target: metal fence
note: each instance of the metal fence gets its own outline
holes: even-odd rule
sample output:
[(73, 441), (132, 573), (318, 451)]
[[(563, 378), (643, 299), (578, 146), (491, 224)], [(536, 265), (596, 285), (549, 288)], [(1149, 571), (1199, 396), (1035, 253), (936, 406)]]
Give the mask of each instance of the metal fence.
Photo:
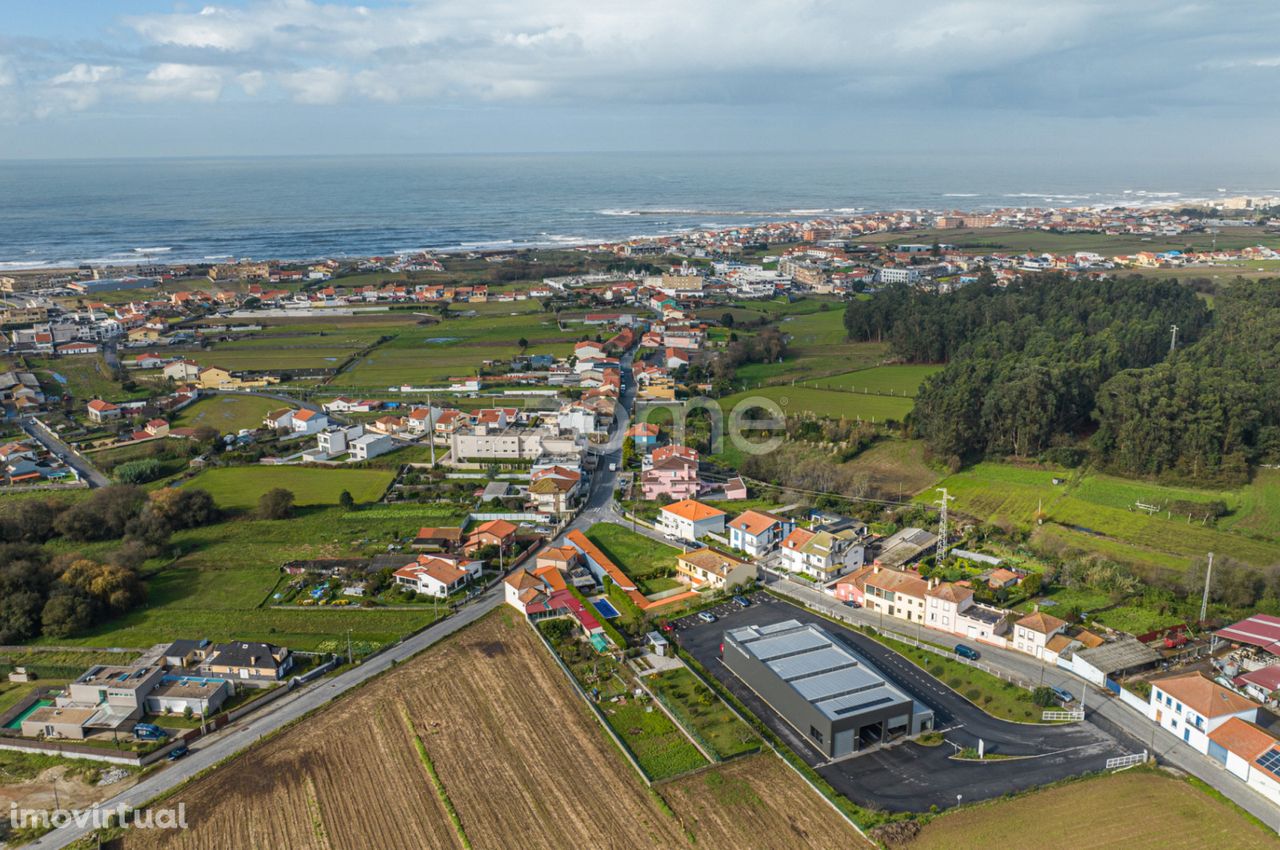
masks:
[(1085, 713), (1083, 709), (1062, 711), (1058, 710), (1047, 710), (1042, 713), (1042, 721), (1082, 721), (1085, 717)]
[(1132, 754), (1108, 759), (1105, 766), (1109, 770), (1117, 770), (1126, 768), (1145, 763), (1148, 759), (1148, 753), (1145, 749), (1140, 753)]

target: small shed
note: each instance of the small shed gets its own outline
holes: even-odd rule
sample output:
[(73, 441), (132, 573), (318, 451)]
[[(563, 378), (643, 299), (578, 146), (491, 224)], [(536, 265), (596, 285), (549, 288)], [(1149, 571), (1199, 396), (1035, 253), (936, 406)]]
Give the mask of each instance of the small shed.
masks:
[(646, 635), (646, 639), (654, 654), (666, 657), (669, 647), (669, 642), (660, 632), (655, 630), (650, 632)]

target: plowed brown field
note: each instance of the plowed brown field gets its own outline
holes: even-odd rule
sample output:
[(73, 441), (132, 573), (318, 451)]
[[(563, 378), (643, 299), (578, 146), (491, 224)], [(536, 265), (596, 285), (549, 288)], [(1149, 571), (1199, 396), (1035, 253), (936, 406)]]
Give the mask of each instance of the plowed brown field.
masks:
[(858, 842), (858, 835), (774, 756), (760, 756), (660, 787), (681, 820), (667, 815), (608, 739), (531, 629), (504, 608), (389, 674), (191, 784), (165, 806), (184, 801), (191, 829), (179, 833), (137, 832), (127, 835), (127, 850), (150, 847), (321, 850), (462, 847), (402, 719), (407, 711), (475, 850), (506, 848), (688, 847), (687, 826), (700, 848), (787, 847), (846, 847)]

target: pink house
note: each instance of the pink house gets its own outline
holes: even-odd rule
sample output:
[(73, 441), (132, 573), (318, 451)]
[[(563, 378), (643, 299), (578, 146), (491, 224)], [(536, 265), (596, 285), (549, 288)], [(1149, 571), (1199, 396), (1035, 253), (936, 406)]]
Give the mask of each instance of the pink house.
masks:
[(644, 499), (654, 499), (665, 494), (676, 500), (690, 499), (697, 495), (699, 486), (698, 473), (698, 454), (695, 450), (681, 446), (663, 446), (653, 451), (646, 459), (646, 465), (641, 474), (641, 486)]

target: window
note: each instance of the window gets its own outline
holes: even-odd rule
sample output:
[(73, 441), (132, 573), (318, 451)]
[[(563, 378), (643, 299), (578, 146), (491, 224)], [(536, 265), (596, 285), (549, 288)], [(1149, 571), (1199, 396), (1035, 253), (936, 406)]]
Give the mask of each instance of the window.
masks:
[(810, 734), (811, 738), (819, 743), (824, 743), (823, 733), (815, 727), (811, 726), (810, 729)]

